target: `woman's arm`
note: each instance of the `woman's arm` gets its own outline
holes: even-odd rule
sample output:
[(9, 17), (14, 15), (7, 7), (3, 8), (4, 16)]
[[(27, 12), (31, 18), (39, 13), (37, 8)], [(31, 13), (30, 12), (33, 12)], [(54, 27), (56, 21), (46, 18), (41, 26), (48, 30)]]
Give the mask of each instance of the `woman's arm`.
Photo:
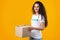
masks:
[(42, 22), (41, 21), (40, 28), (29, 27), (29, 30), (43, 30), (45, 28), (45, 24), (46, 23)]

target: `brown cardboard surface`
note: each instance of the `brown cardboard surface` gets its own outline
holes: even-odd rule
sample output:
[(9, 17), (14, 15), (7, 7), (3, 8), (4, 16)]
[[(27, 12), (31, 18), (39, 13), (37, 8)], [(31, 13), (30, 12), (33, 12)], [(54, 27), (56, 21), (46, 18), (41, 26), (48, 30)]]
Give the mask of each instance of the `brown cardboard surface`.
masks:
[(15, 30), (16, 34), (16, 36), (24, 38), (22, 37), (25, 37), (30, 36), (30, 32), (28, 28), (30, 26), (16, 26)]

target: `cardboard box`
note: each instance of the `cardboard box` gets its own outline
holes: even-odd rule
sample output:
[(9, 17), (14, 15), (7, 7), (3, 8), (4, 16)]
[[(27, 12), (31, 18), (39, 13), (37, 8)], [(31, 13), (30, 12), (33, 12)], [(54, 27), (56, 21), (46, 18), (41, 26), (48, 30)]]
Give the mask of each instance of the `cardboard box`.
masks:
[(16, 36), (21, 37), (25, 37), (30, 36), (30, 32), (28, 28), (28, 26), (16, 26), (15, 32), (16, 30)]

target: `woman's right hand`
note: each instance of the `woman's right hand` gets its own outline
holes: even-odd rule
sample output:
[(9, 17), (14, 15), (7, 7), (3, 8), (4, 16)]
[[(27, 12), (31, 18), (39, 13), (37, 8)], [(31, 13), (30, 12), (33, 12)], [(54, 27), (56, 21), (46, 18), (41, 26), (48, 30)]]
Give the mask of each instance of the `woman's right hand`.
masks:
[(28, 30), (31, 31), (32, 29), (32, 27), (28, 27)]
[(31, 26), (27, 28), (29, 29), (29, 31), (36, 29), (35, 28)]

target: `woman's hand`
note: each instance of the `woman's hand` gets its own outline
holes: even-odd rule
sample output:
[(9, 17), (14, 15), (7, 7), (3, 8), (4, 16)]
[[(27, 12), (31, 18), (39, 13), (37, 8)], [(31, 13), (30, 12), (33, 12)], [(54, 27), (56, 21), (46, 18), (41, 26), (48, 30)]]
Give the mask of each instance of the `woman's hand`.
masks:
[(29, 31), (33, 30), (32, 29), (32, 27), (28, 27)]
[(39, 28), (43, 30), (45, 27), (45, 23), (43, 22), (39, 25), (42, 27)]
[(29, 31), (36, 29), (35, 28), (31, 26), (27, 28), (29, 29)]

